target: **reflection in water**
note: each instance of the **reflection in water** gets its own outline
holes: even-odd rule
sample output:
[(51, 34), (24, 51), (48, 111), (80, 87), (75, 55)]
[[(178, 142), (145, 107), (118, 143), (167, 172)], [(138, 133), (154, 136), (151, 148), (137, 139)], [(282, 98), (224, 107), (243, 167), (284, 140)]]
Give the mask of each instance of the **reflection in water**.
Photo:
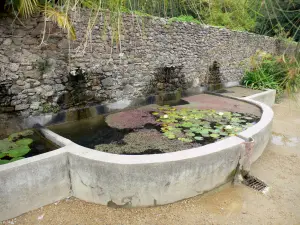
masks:
[(296, 145), (300, 144), (300, 137), (292, 137), (288, 136), (273, 132), (272, 135), (271, 141), (273, 145), (274, 144), (280, 146), (284, 146), (293, 147), (298, 146)]

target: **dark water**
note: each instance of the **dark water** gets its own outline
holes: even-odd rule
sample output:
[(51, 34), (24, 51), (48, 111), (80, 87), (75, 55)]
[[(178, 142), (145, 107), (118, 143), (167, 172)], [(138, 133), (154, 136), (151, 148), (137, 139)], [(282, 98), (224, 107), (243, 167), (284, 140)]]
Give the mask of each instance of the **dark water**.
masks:
[(36, 129), (34, 129), (34, 134), (31, 136), (26, 137), (26, 138), (30, 138), (34, 141), (33, 142), (29, 147), (32, 150), (23, 157), (29, 157), (45, 153), (59, 148), (59, 146), (58, 146), (47, 139)]
[(133, 131), (133, 129), (121, 129), (113, 128), (107, 125), (105, 121), (105, 117), (101, 115), (95, 117), (61, 124), (49, 126), (47, 128), (60, 135), (68, 139), (69, 139), (78, 144), (93, 149), (95, 145), (102, 144), (108, 144), (112, 143), (117, 144), (122, 144), (124, 136), (129, 133)]
[[(33, 140), (33, 141), (29, 146), (31, 150), (26, 154), (27, 155), (21, 156), (26, 158), (41, 154), (54, 150), (59, 148), (60, 147), (50, 141), (44, 137), (43, 136), (37, 129), (33, 129), (34, 132), (33, 135), (31, 135), (19, 138), (18, 140), (24, 138), (29, 138)], [(9, 160), (13, 159), (7, 156), (2, 158), (4, 160)]]

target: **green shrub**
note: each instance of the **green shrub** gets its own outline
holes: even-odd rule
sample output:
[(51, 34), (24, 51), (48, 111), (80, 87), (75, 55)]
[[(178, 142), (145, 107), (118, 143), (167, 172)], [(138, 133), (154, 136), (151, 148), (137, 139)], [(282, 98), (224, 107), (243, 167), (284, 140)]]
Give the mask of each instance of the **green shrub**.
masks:
[(182, 16), (177, 17), (173, 17), (168, 20), (168, 23), (171, 24), (173, 22), (190, 22), (198, 24), (200, 24), (200, 21), (196, 19), (192, 16), (180, 15)]
[(294, 98), (300, 87), (300, 69), (299, 64), (294, 57), (288, 57), (284, 55), (280, 56), (274, 56), (264, 53), (259, 52), (251, 58), (252, 69), (246, 72), (246, 73), (242, 80), (242, 84), (250, 88), (259, 90), (270, 89), (275, 89), (277, 93), (277, 100), (286, 92), (290, 97)]

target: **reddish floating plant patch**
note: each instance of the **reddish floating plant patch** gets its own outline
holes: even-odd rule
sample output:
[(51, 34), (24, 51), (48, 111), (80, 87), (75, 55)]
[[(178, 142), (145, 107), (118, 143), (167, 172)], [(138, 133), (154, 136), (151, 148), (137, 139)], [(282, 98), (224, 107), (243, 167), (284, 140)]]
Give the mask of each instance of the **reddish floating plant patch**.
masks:
[(131, 129), (138, 128), (142, 128), (147, 124), (157, 124), (154, 117), (153, 116), (149, 111), (145, 110), (128, 110), (130, 111), (121, 112), (113, 114), (107, 116), (106, 121), (107, 124), (111, 127), (121, 129), (129, 128)]

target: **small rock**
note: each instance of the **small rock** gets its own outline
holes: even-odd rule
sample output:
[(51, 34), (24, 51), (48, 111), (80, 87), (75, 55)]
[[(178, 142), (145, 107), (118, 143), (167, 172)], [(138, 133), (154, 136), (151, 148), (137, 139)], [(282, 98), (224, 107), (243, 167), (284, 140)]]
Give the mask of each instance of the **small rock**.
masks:
[(102, 70), (104, 71), (102, 72), (108, 72), (113, 71), (113, 66), (111, 65), (112, 66), (108, 65), (104, 65), (106, 66), (103, 66)]
[(102, 85), (105, 86), (113, 86), (115, 82), (113, 81), (115, 80), (111, 78), (107, 78), (102, 80)]
[(55, 86), (54, 84), (54, 89), (57, 91), (61, 91), (65, 89), (65, 86), (61, 84), (56, 84)]
[(17, 72), (19, 69), (19, 64), (15, 63), (10, 63), (9, 65), (9, 69), (13, 72)]
[(5, 56), (0, 54), (0, 62), (5, 63), (9, 63), (9, 58)]
[(43, 91), (44, 90), (40, 87), (36, 87), (35, 90), (35, 91), (37, 94), (41, 94)]
[(21, 105), (16, 105), (15, 108), (16, 111), (24, 110), (29, 108), (29, 105), (27, 104), (19, 104)]
[(13, 43), (18, 46), (21, 45), (22, 41), (21, 42), (21, 38), (13, 38)]
[(38, 110), (40, 105), (40, 103), (38, 102), (33, 102), (30, 106), (30, 108), (34, 110)]
[(54, 95), (54, 91), (48, 91), (50, 92), (46, 92), (45, 91), (44, 96), (49, 97)]
[(24, 86), (25, 84), (25, 82), (21, 80), (18, 80), (17, 79), (16, 84), (20, 86)]
[(31, 71), (28, 71), (24, 72), (25, 79), (26, 78), (36, 79), (40, 78), (40, 73), (39, 75), (38, 71), (33, 71), (35, 70)]
[(8, 38), (3, 41), (3, 45), (4, 45), (8, 46), (12, 44), (12, 40), (9, 38)]
[(52, 86), (48, 85), (44, 85), (43, 88), (45, 91), (51, 91), (52, 90)]

